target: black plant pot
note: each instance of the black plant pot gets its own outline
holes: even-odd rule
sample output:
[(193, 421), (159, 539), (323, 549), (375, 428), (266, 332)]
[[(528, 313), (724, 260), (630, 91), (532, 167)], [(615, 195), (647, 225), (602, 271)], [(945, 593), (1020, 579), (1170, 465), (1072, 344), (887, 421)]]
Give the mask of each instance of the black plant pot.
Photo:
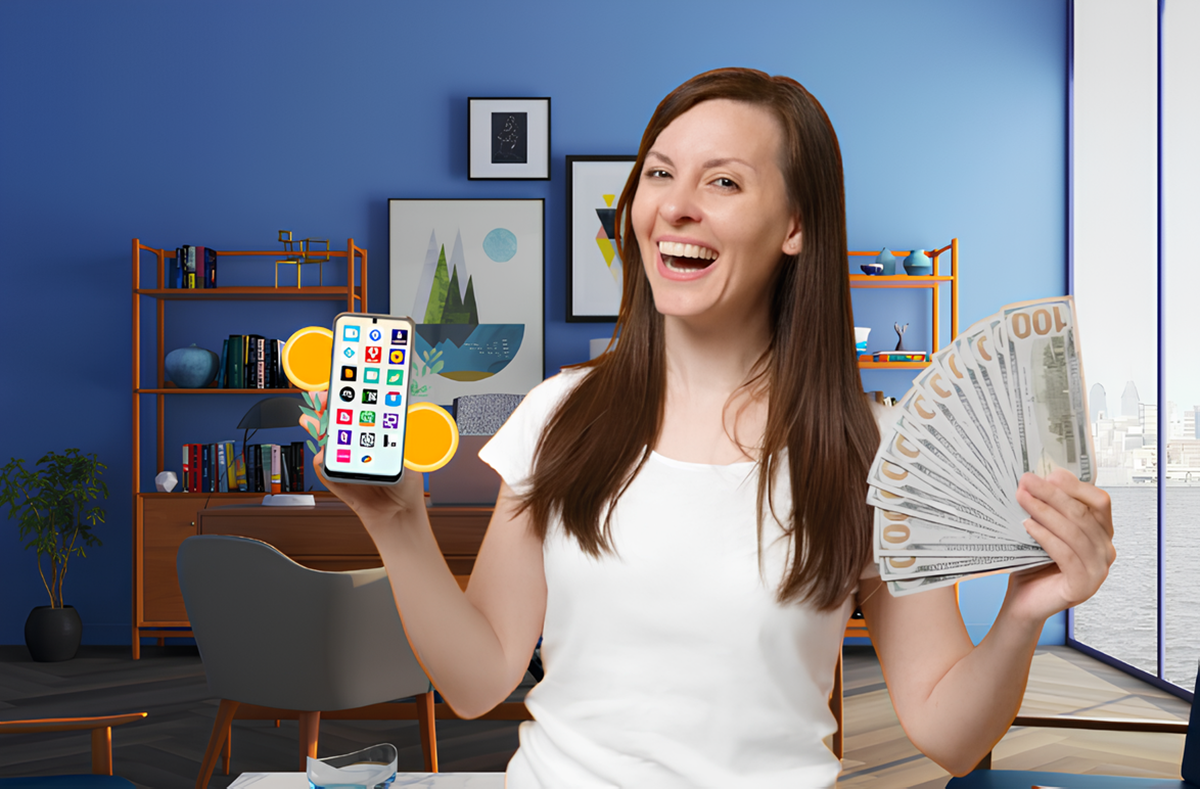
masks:
[(54, 662), (72, 659), (75, 655), (80, 644), (82, 632), (82, 622), (75, 608), (69, 605), (59, 608), (48, 606), (36, 606), (30, 613), (26, 621), (24, 630), (25, 642), (34, 661), (43, 662)]

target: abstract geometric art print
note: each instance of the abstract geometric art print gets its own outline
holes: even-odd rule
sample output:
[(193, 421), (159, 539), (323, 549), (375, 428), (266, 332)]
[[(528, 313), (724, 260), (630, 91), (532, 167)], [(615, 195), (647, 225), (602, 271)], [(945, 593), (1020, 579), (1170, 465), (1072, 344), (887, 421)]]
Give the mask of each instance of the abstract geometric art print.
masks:
[(416, 351), (408, 381), (410, 398), (446, 406), (462, 395), (497, 393), (523, 395), (543, 380), (544, 366), (543, 341), (544, 201), (540, 199), (494, 200), (452, 200), (390, 199), (389, 204), (390, 314), (410, 316), (417, 325)]
[(567, 322), (615, 322), (619, 308), (623, 284), (623, 264), (616, 250), (616, 204), (630, 175), (636, 156), (567, 156), (567, 249), (568, 297)]

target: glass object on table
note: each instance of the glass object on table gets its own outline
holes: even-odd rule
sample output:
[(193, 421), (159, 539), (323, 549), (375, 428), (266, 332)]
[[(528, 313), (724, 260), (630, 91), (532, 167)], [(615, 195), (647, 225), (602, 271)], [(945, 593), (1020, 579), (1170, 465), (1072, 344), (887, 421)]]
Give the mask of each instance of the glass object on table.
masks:
[(352, 753), (318, 759), (308, 757), (307, 762), (307, 776), (311, 789), (385, 789), (394, 782), (397, 770), (398, 752), (394, 745), (386, 743), (369, 747)]

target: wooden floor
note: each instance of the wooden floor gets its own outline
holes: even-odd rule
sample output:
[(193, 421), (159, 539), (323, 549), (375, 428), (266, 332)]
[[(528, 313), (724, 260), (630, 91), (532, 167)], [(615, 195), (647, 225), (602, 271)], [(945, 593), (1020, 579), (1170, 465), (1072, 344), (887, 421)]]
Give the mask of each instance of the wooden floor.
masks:
[[(142, 788), (187, 789), (193, 787), (218, 704), (207, 696), (202, 665), (193, 647), (143, 647), (143, 660), (130, 661), (128, 647), (83, 647), (78, 658), (64, 663), (34, 664), (23, 647), (0, 647), (0, 720), (95, 715), (144, 710), (150, 714), (146, 721), (125, 725), (113, 731), (114, 769)], [(846, 648), (846, 756), (839, 786), (943, 788), (948, 775), (914, 749), (896, 722), (878, 664), (870, 648)], [(1187, 720), (1189, 704), (1063, 646), (1038, 650), (1022, 711), (1033, 714), (1086, 714)], [(1024, 729), (1011, 731), (997, 748), (995, 767), (1178, 778), (1183, 736), (1119, 734)], [(516, 722), (438, 721), (438, 741), (442, 771), (503, 771), (518, 743)], [(0, 740), (0, 777), (90, 771), (89, 737), (85, 734), (8, 735)], [(209, 787), (224, 788), (242, 771), (294, 771), (298, 755), (296, 722), (237, 721), (234, 726), (232, 776), (215, 775)], [(421, 771), (422, 759), (416, 722), (324, 722), (321, 727), (320, 754), (344, 753), (377, 742), (393, 742), (399, 750), (401, 771)], [(520, 698), (533, 682), (529, 676), (513, 698)]]

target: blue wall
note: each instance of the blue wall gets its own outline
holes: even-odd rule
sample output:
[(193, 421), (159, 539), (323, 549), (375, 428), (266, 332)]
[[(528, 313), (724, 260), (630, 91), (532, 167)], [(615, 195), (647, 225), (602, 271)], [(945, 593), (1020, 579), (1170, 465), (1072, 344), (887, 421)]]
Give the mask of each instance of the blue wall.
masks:
[[(131, 593), (130, 238), (168, 248), (190, 243), (230, 249), (270, 248), (280, 227), (342, 243), (350, 236), (371, 252), (369, 309), (388, 310), (386, 200), (390, 197), (544, 197), (546, 201), (546, 373), (587, 356), (587, 339), (611, 332), (610, 326), (564, 323), (564, 155), (632, 153), (658, 100), (687, 77), (715, 66), (744, 65), (796, 77), (822, 101), (839, 132), (845, 161), (850, 245), (854, 249), (927, 247), (962, 239), (961, 327), (1008, 302), (1061, 293), (1065, 288), (1066, 0), (858, 0), (841, 3), (805, 0), (735, 4), (713, 0), (652, 3), (612, 0), (602, 5), (525, 0), (510, 13), (491, 3), (322, 2), (11, 0), (0, 4), (0, 272), (0, 367), (7, 410), (0, 461), (72, 446), (100, 453), (111, 489), (103, 546), (72, 562), (66, 595), (84, 617), (86, 643), (128, 643)], [(548, 182), (469, 182), (466, 177), (466, 98), (486, 96), (552, 96), (552, 180)], [(19, 644), (29, 608), (46, 602), (33, 559), (17, 542), (15, 523), (0, 521), (0, 644)], [(213, 306), (169, 326), (168, 347), (255, 328), (225, 328), (238, 321), (318, 322), (312, 316), (256, 316), (237, 305)], [(963, 588), (963, 608), (976, 638), (999, 605), (994, 579)], [(919, 309), (900, 300), (859, 306), (858, 322), (886, 335), (893, 321)], [(206, 438), (169, 434), (167, 444), (224, 438), (244, 406), (226, 402)], [(865, 387), (902, 395), (911, 376), (893, 372), (865, 375)]]

